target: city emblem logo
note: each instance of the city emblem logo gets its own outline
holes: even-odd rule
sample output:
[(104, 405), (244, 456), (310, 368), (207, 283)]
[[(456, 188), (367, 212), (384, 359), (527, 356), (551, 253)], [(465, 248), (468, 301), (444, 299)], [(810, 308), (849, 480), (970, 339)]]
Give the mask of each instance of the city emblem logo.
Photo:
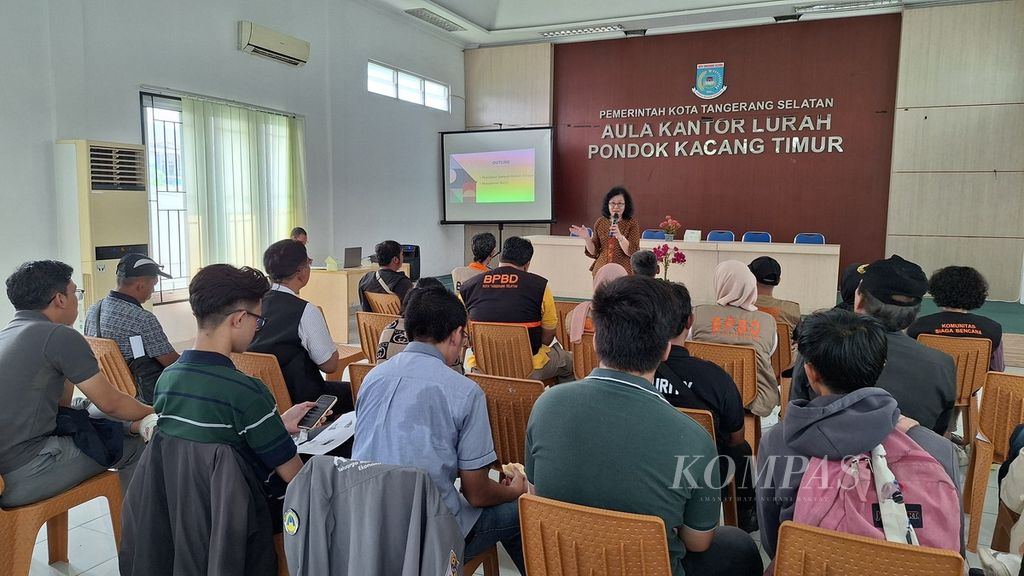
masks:
[(726, 91), (727, 87), (724, 82), (725, 65), (723, 61), (718, 63), (705, 63), (696, 65), (696, 73), (695, 84), (692, 90), (695, 95), (703, 99), (712, 99), (717, 97)]

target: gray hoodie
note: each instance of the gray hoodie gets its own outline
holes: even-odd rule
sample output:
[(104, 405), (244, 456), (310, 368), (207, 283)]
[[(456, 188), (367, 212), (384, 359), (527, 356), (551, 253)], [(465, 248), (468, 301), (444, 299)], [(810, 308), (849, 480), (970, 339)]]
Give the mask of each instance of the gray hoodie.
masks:
[[(870, 451), (895, 429), (900, 413), (895, 399), (882, 388), (868, 387), (843, 395), (818, 396), (812, 400), (795, 400), (789, 406), (784, 420), (764, 434), (758, 454), (756, 497), (761, 539), (764, 548), (771, 557), (775, 555), (778, 529), (782, 522), (793, 519), (797, 493), (807, 462), (786, 457), (792, 456), (837, 459)], [(952, 442), (922, 426), (916, 426), (908, 432), (909, 437), (935, 458), (946, 470), (959, 492), (960, 486), (958, 462)], [(963, 553), (963, 531), (961, 526), (961, 553)]]

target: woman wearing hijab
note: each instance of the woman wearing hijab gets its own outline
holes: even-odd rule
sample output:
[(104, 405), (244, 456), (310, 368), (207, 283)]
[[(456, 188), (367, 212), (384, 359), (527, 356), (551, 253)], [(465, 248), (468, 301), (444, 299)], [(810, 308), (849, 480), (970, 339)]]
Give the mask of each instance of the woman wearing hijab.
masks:
[[(574, 344), (581, 342), (583, 332), (587, 330), (592, 331), (593, 327), (590, 317), (591, 300), (580, 303), (567, 318), (569, 322), (569, 341)], [(602, 267), (594, 277), (593, 286), (594, 291), (604, 284), (611, 281), (628, 275), (627, 270), (619, 264), (611, 263)]]
[(585, 254), (595, 260), (590, 269), (595, 276), (602, 267), (610, 263), (615, 263), (629, 270), (631, 255), (638, 250), (641, 233), (640, 224), (633, 219), (633, 202), (629, 193), (625, 188), (618, 186), (611, 189), (604, 197), (602, 208), (602, 216), (594, 222), (592, 235), (585, 226), (571, 225), (569, 231), (585, 240)]
[(756, 350), (757, 368), (757, 396), (746, 408), (755, 415), (763, 417), (768, 415), (780, 400), (778, 385), (771, 364), (771, 357), (777, 343), (776, 322), (771, 315), (758, 310), (754, 303), (757, 297), (756, 279), (748, 267), (740, 261), (730, 260), (719, 264), (715, 271), (714, 286), (717, 299), (717, 304), (696, 307), (693, 312), (694, 320), (690, 333), (690, 340), (752, 347)]

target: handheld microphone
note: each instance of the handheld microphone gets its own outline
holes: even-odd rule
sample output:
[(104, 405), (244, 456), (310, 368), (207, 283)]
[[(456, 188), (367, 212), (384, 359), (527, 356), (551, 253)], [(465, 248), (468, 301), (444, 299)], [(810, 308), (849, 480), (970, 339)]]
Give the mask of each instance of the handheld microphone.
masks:
[[(619, 220), (619, 216), (617, 213), (613, 213), (611, 221), (614, 226)], [(609, 237), (614, 237), (613, 233), (610, 230), (609, 235)]]

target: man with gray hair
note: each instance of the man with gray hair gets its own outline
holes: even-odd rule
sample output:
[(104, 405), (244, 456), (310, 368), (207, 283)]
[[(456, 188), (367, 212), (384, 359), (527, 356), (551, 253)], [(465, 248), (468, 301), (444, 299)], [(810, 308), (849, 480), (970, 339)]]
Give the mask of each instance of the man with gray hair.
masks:
[(632, 254), (630, 258), (632, 273), (636, 275), (644, 276), (654, 278), (660, 272), (660, 266), (654, 253), (650, 250), (638, 250)]
[[(875, 261), (865, 269), (855, 295), (854, 311), (874, 317), (885, 327), (888, 344), (886, 364), (877, 382), (877, 387), (885, 389), (896, 399), (901, 413), (939, 434), (944, 434), (956, 426), (952, 419), (957, 390), (955, 365), (951, 357), (944, 353), (921, 345), (904, 332), (915, 321), (928, 286), (928, 280), (919, 265), (894, 255), (886, 259)], [(813, 399), (816, 395), (810, 387), (803, 365), (803, 360), (798, 354), (794, 367), (790, 399)]]

